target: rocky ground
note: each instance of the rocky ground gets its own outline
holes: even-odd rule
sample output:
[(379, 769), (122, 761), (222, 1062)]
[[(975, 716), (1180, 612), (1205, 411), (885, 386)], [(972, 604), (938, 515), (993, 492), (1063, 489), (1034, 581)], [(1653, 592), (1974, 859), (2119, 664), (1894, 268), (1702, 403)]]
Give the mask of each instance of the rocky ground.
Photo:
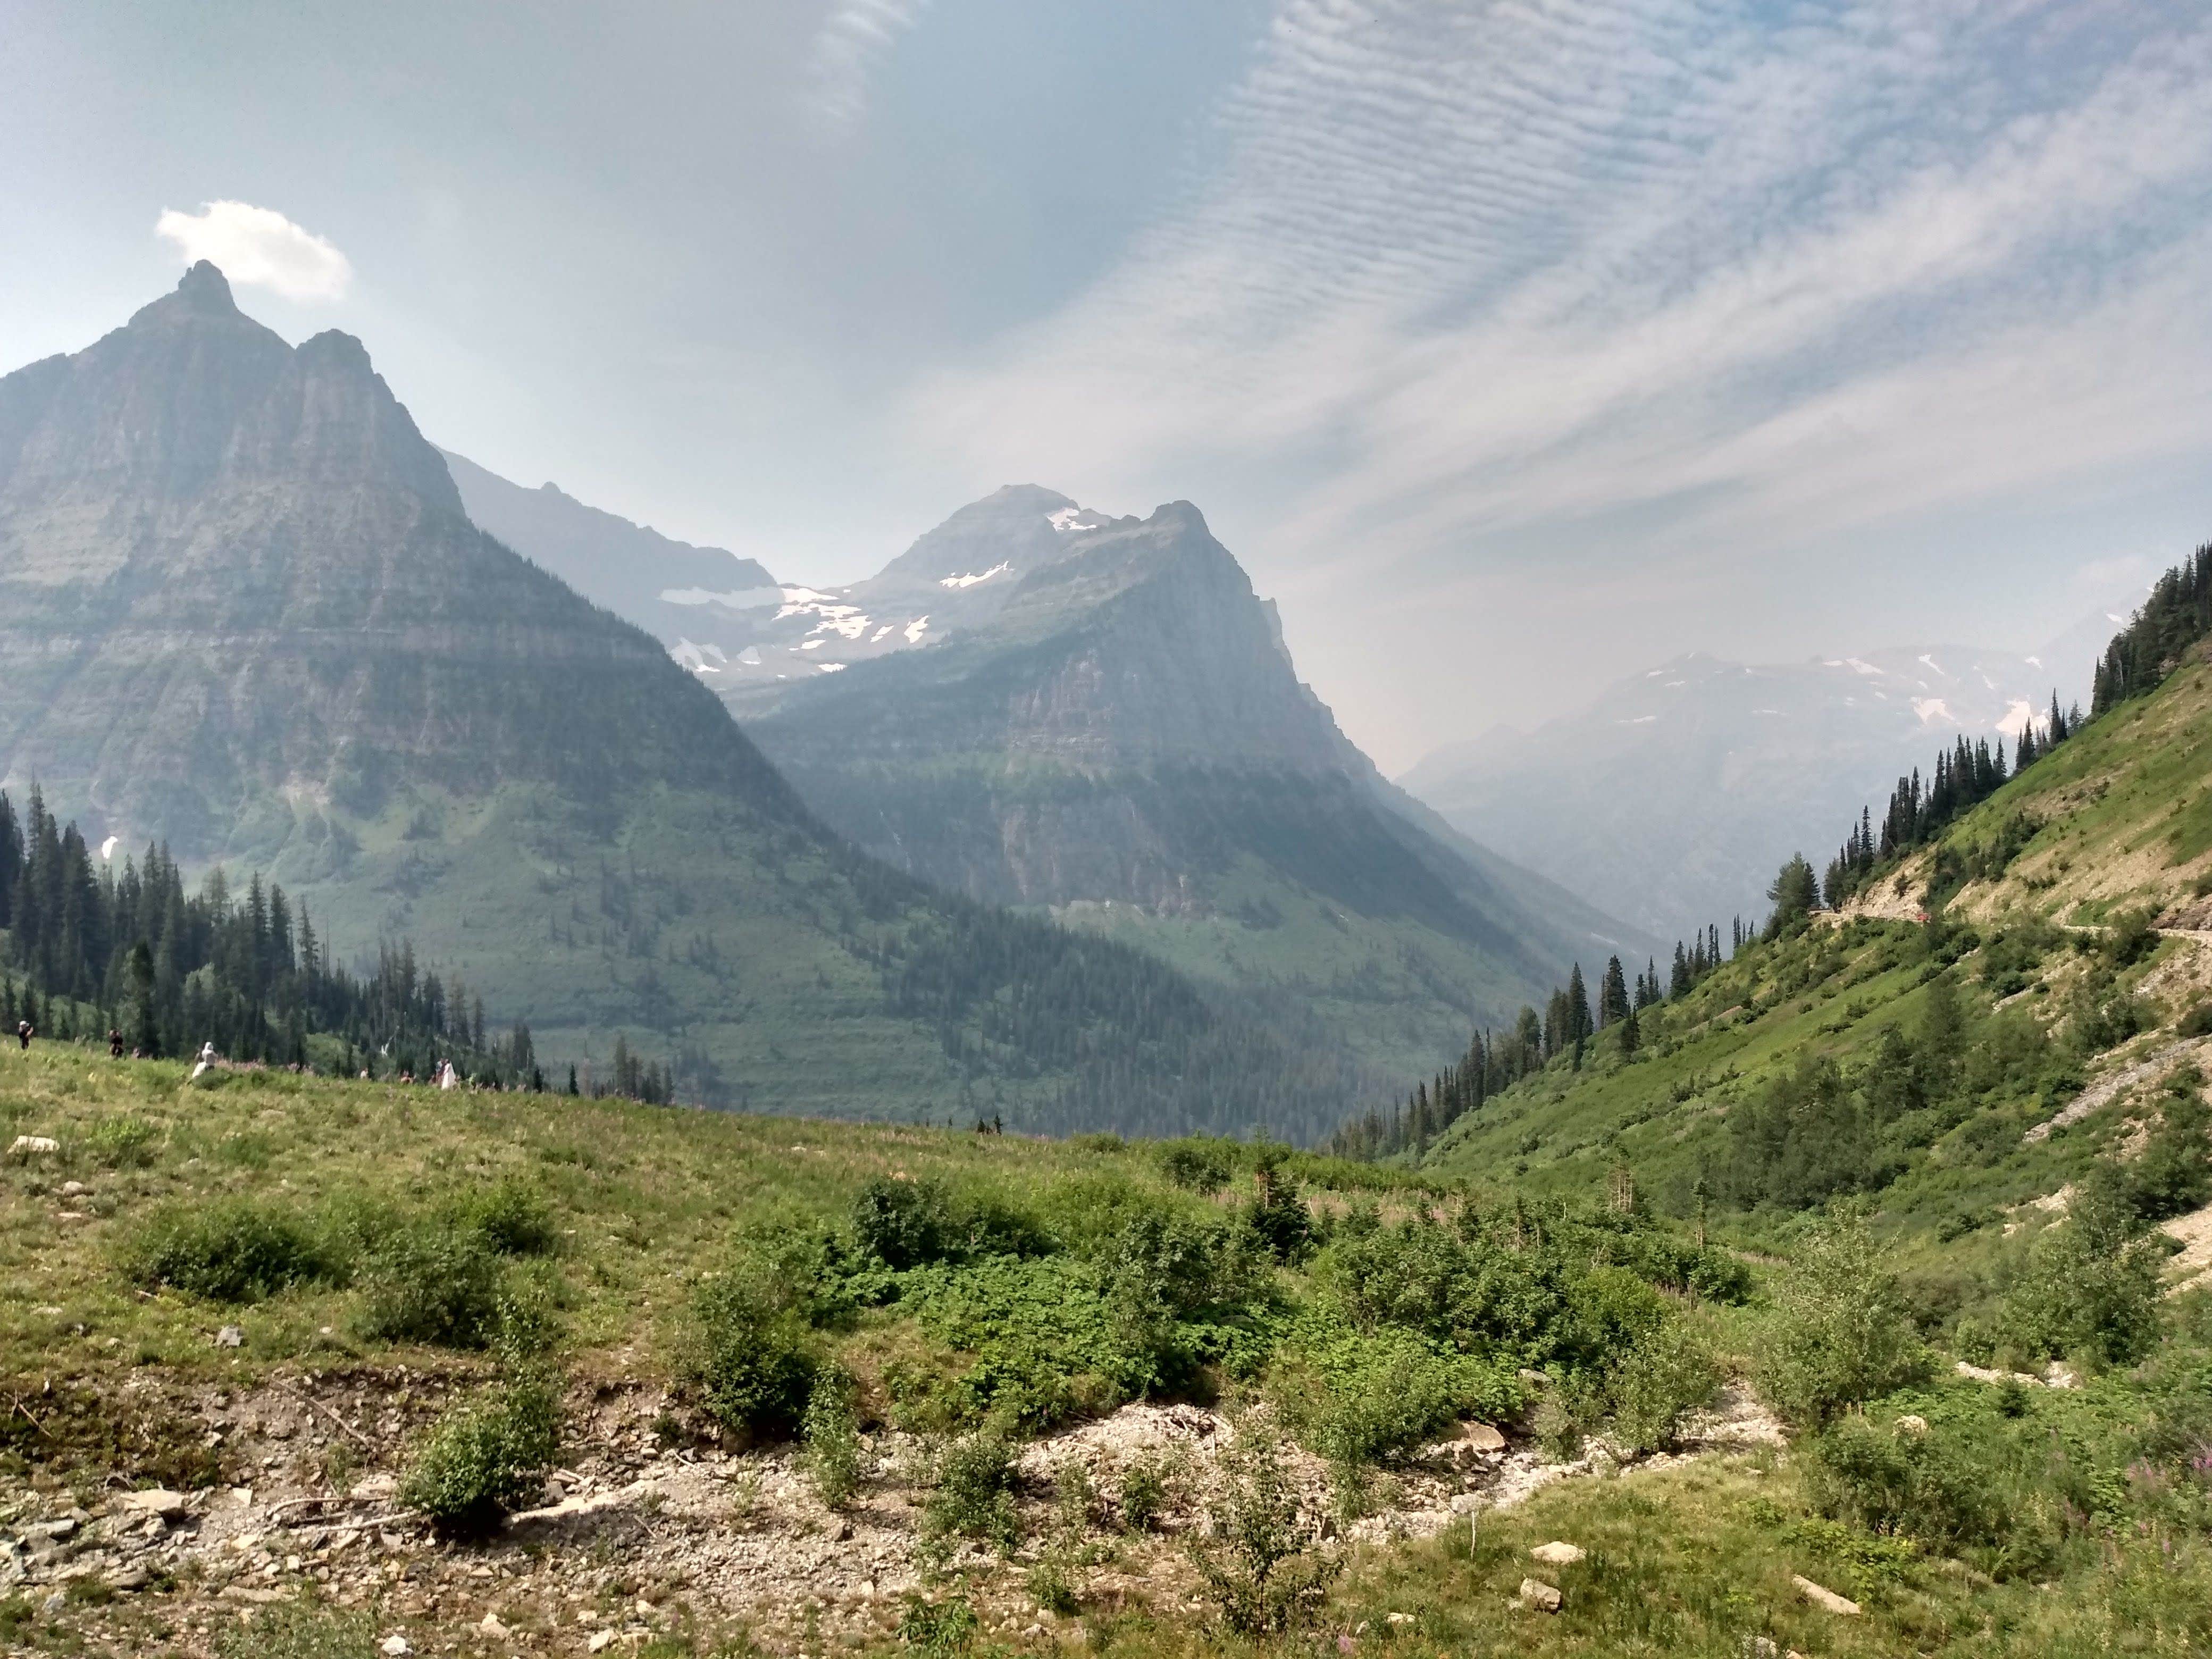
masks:
[[(1196, 1606), (1182, 1538), (1203, 1519), (1220, 1451), (1237, 1431), (1224, 1415), (1192, 1406), (1138, 1405), (1025, 1448), (1021, 1459), (1024, 1546), (1008, 1559), (969, 1547), (933, 1571), (918, 1547), (922, 1444), (896, 1432), (866, 1441), (863, 1490), (842, 1513), (823, 1507), (787, 1449), (734, 1455), (700, 1446), (659, 1390), (605, 1384), (569, 1400), (570, 1463), (550, 1480), (544, 1502), (480, 1544), (439, 1541), (392, 1501), (402, 1448), (446, 1400), (445, 1383), (407, 1370), (357, 1371), (168, 1401), (231, 1471), (252, 1471), (252, 1482), (202, 1489), (0, 1492), (0, 1642), (10, 1653), (40, 1632), (88, 1652), (210, 1654), (220, 1632), (269, 1604), (309, 1594), (372, 1613), (386, 1653), (597, 1653), (641, 1645), (660, 1633), (747, 1634), (768, 1651), (811, 1654), (890, 1638), (909, 1592), (957, 1579), (1000, 1638), (1045, 1650), (1083, 1640), (1081, 1622), (1042, 1610), (1024, 1582), (1050, 1528), (1056, 1474), (1073, 1463), (1085, 1471), (1098, 1498), (1075, 1577), (1086, 1611)], [(1563, 1479), (1613, 1471), (1619, 1461), (1594, 1442), (1573, 1462), (1556, 1462), (1480, 1424), (1376, 1480), (1372, 1512), (1347, 1528), (1357, 1543), (1430, 1535)], [(1732, 1392), (1698, 1428), (1687, 1455), (1779, 1443), (1780, 1429), (1749, 1397)], [(1173, 1470), (1168, 1508), (1142, 1533), (1116, 1524), (1124, 1477), (1140, 1457)], [(1293, 1452), (1291, 1471), (1312, 1515), (1328, 1512), (1328, 1474), (1317, 1459)]]

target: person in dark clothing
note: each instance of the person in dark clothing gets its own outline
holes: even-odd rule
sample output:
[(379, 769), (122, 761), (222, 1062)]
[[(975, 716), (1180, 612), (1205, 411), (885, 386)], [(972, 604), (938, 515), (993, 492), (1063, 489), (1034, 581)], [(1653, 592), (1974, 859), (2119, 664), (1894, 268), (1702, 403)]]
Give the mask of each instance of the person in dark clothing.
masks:
[(19, 1022), (17, 1031), (21, 1048), (24, 1051), (27, 1051), (30, 1042), (36, 1033), (29, 1020), (26, 1019)]
[(111, 1057), (117, 1059), (122, 1058), (124, 1051), (124, 1041), (118, 1028), (112, 1028), (107, 1035)]

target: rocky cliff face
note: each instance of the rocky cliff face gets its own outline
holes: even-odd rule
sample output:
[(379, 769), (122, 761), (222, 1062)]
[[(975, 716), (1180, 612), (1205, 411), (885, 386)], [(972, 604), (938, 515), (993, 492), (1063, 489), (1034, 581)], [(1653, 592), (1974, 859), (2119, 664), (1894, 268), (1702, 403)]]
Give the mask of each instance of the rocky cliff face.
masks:
[(1468, 1028), (1540, 994), (1578, 958), (1592, 968), (1627, 937), (1569, 896), (1456, 839), (1384, 783), (1296, 673), (1271, 610), (1190, 503), (1170, 503), (1143, 520), (1097, 514), (1051, 491), (1017, 486), (963, 509), (871, 580), (791, 605), (781, 668), (723, 688), (749, 729), (815, 810), (870, 851), (938, 884), (993, 901), (1040, 907), (1130, 939), (1231, 984), (1289, 992), (1326, 1008), (1380, 1060), (1423, 1067), (1465, 1042)]
[(172, 293), (86, 351), (0, 380), (8, 445), (0, 456), (0, 647), (11, 668), (0, 686), (0, 761), (11, 784), (41, 781), (54, 807), (131, 844), (166, 836), (185, 857), (274, 851), (295, 821), (329, 808), (373, 819), (409, 784), (479, 794), (507, 781), (539, 781), (606, 799), (668, 775), (733, 791), (781, 817), (796, 811), (773, 772), (694, 687), (670, 686), (653, 641), (604, 619), (471, 525), (445, 468), (350, 336), (326, 332), (294, 349), (237, 313), (220, 273), (203, 263)]
[[(342, 957), (400, 935), (483, 994), (494, 1023), (527, 1018), (548, 1056), (603, 1060), (616, 1033), (678, 1064), (689, 1095), (763, 1106), (900, 1115), (976, 1108), (1031, 1127), (1175, 1129), (1249, 1122), (1261, 1097), (1295, 1097), (1276, 1122), (1317, 1128), (1340, 1113), (1352, 1073), (1310, 1045), (1296, 1054), (1145, 957), (951, 902), (856, 854), (822, 828), (714, 697), (649, 635), (598, 608), (471, 522), (448, 470), (349, 336), (328, 332), (295, 348), (238, 313), (221, 274), (208, 264), (91, 348), (0, 380), (0, 775), (122, 850), (166, 840), (188, 865), (256, 866), (295, 890)], [(1253, 1100), (1236, 1104), (1206, 1077), (1250, 1079)]]

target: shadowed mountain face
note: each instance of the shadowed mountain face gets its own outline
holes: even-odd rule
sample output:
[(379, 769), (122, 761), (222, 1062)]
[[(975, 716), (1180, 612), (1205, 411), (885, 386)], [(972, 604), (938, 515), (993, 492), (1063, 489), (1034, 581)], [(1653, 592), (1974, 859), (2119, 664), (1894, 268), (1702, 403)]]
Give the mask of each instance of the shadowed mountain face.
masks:
[(1471, 1028), (1542, 996), (1577, 958), (1594, 970), (1612, 951), (1640, 945), (1565, 893), (1466, 843), (1382, 781), (1294, 672), (1270, 607), (1188, 502), (1170, 503), (1142, 520), (1094, 514), (1052, 492), (1024, 485), (965, 507), (869, 581), (792, 600), (761, 670), (720, 682), (733, 708), (812, 808), (868, 850), (931, 881), (983, 899), (1037, 907), (1136, 943), (1222, 983), (1284, 994), (1315, 1009), (1376, 1062), (1403, 1073), (1457, 1053)]
[(1324, 1042), (1291, 1050), (1139, 954), (933, 894), (829, 836), (707, 690), (647, 635), (597, 608), (470, 522), (448, 471), (349, 337), (328, 332), (295, 348), (238, 313), (220, 273), (207, 264), (94, 346), (0, 379), (0, 775), (122, 850), (166, 839), (188, 864), (255, 865), (293, 889), (342, 956), (402, 934), (483, 995), (494, 1024), (526, 1017), (549, 1054), (603, 1061), (618, 1030), (641, 1052), (676, 1059), (688, 1095), (833, 1113), (1004, 1113), (1029, 1127), (1243, 1127), (1261, 1115), (1294, 1133), (1322, 1125), (1352, 1085), (1350, 1066)]
[(659, 638), (679, 662), (696, 671), (729, 661), (753, 645), (783, 604), (782, 589), (757, 562), (715, 548), (678, 542), (575, 500), (550, 483), (525, 489), (448, 451), (444, 456), (469, 519), (591, 600)]

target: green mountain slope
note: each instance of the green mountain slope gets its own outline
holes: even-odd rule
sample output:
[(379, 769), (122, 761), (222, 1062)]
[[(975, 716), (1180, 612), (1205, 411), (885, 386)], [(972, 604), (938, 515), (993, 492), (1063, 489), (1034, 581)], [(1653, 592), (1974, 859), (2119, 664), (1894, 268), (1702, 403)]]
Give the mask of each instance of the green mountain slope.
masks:
[[(2212, 945), (2203, 933), (2212, 882), (2212, 668), (2198, 647), (2159, 690), (2088, 723), (1837, 915), (1820, 913), (1739, 952), (1689, 993), (1644, 1012), (1639, 1050), (1625, 1054), (1620, 1027), (1602, 1035), (1579, 1073), (1563, 1060), (1494, 1096), (1456, 1122), (1419, 1160), (1425, 1170), (1510, 1180), (1532, 1191), (1602, 1191), (1624, 1180), (1659, 1209), (1686, 1217), (1702, 1212), (1748, 1239), (1787, 1237), (1795, 1216), (1838, 1196), (1864, 1194), (1923, 1256), (1995, 1272), (2022, 1225), (2051, 1214), (2051, 1196), (2099, 1170), (2154, 1170), (2143, 1150), (2188, 1117), (2189, 1073), (2212, 1021)], [(2202, 1133), (2175, 1128), (2179, 1157)]]
[(469, 522), (447, 471), (350, 337), (328, 332), (295, 348), (237, 312), (221, 274), (207, 264), (92, 348), (0, 379), (0, 774), (19, 794), (36, 780), (51, 810), (116, 854), (165, 840), (188, 868), (260, 866), (305, 902), (342, 958), (401, 936), (483, 994), (494, 1025), (526, 1018), (548, 1059), (605, 1065), (618, 1030), (647, 1054), (676, 1060), (687, 1097), (824, 1113), (975, 1116), (1000, 1110), (1016, 1123), (1167, 1127), (1271, 1121), (1301, 1133), (1336, 1109), (1352, 1073), (1327, 1044), (1296, 1048), (1218, 1009), (1142, 956), (933, 895), (826, 833), (715, 701), (645, 634), (594, 607)]

